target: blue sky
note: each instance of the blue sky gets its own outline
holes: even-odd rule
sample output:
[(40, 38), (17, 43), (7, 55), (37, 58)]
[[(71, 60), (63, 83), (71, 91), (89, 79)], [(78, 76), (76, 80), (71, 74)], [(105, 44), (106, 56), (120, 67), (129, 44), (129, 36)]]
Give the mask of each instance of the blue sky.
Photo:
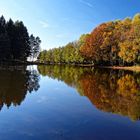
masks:
[(135, 14), (140, 12), (140, 0), (0, 0), (0, 15), (4, 15), (6, 19), (12, 18), (14, 20), (22, 20), (30, 31), (28, 32), (40, 37), (42, 41), (41, 45), (42, 49), (47, 49), (55, 47), (63, 46), (69, 42), (76, 40), (80, 37), (81, 34), (90, 32), (100, 23), (112, 20), (118, 19), (122, 19), (126, 17), (133, 17)]

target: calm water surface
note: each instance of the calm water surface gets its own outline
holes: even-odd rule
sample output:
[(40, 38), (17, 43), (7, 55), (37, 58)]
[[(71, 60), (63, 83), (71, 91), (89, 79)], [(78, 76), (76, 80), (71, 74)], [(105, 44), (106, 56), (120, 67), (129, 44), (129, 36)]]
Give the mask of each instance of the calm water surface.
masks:
[(102, 69), (98, 70), (87, 68), (81, 68), (61, 66), (39, 66), (36, 71), (33, 67), (25, 69), (0, 70), (0, 138), (3, 140), (71, 140), (140, 140), (140, 74), (126, 71), (115, 71)]

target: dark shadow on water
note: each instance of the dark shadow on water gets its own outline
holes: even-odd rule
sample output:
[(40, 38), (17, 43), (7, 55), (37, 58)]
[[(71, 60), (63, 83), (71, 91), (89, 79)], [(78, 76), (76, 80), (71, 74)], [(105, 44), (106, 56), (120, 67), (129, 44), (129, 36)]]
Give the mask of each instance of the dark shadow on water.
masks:
[(115, 70), (95, 69), (67, 66), (38, 66), (38, 71), (39, 71), (41, 75), (46, 76), (63, 81), (68, 85), (73, 87), (76, 88), (80, 95), (88, 97), (91, 102), (100, 110), (107, 112), (123, 115), (121, 116), (127, 116), (132, 120), (140, 120), (140, 73), (136, 73), (128, 71)]
[(30, 92), (37, 91), (39, 88), (39, 75), (36, 70), (26, 70), (26, 67), (19, 66), (15, 67), (11, 67), (13, 66), (9, 67), (0, 67), (0, 110), (5, 104), (8, 108), (12, 105), (17, 106), (21, 104), (25, 98), (27, 94), (28, 93), (32, 93)]

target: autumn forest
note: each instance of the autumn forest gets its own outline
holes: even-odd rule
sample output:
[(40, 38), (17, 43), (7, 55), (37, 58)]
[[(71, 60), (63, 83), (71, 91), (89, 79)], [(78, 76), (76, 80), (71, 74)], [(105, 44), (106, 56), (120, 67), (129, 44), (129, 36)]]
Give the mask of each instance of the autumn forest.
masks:
[(132, 19), (130, 18), (126, 18), (122, 20), (117, 20), (104, 23), (103, 23), (97, 27), (90, 33), (81, 35), (80, 39), (76, 41), (68, 43), (66, 46), (56, 48), (48, 50), (44, 50), (40, 53), (38, 58), (40, 62), (47, 64), (83, 64), (102, 65), (111, 66), (115, 65), (120, 66), (128, 66), (139, 65), (140, 63), (140, 14), (136, 14)]

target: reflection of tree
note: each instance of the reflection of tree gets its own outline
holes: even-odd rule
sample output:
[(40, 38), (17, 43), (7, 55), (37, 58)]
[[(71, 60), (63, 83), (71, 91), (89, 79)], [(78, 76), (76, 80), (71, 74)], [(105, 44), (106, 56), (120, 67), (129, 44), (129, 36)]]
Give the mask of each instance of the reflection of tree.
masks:
[(5, 105), (9, 107), (13, 104), (15, 106), (20, 105), (23, 100), (24, 100), (26, 95), (28, 91), (31, 92), (34, 90), (38, 90), (39, 86), (38, 81), (39, 83), (39, 78), (37, 74), (34, 72), (28, 71), (24, 69), (25, 70), (21, 69), (23, 70), (1, 70), (0, 73), (0, 106), (3, 107), (1, 106)]
[(118, 92), (124, 96), (130, 96), (130, 92), (132, 96), (138, 92), (137, 87), (138, 87), (138, 83), (135, 81), (134, 76), (130, 75), (126, 74), (128, 75), (126, 75), (122, 77), (118, 80), (118, 84), (119, 88), (118, 86)]
[(26, 84), (27, 86), (27, 90), (31, 93), (33, 91), (37, 91), (39, 88), (40, 87), (39, 82), (39, 75), (37, 71), (35, 70), (31, 70), (33, 71), (28, 71), (28, 80)]
[(120, 114), (124, 116), (128, 116), (132, 119), (135, 120), (139, 120), (140, 116), (140, 86), (140, 75), (138, 74), (134, 74), (130, 72), (118, 71), (93, 70), (85, 68), (81, 68), (62, 66), (54, 66), (56, 67), (51, 66), (43, 67), (43, 66), (38, 67), (38, 68), (41, 74), (43, 71), (43, 75), (47, 75), (53, 78), (56, 78), (63, 81), (69, 85), (75, 87), (81, 95), (87, 96), (94, 105), (99, 109), (104, 111), (109, 112)]
[[(110, 75), (106, 73), (107, 74), (101, 74), (97, 75), (91, 74), (90, 75), (88, 74), (83, 77), (80, 82), (81, 86), (83, 89), (84, 95), (88, 97), (95, 106), (99, 109), (104, 111), (109, 112), (120, 114), (125, 116), (129, 116), (131, 119), (135, 120), (139, 119), (140, 115), (140, 101), (139, 90), (137, 80), (132, 76), (134, 75), (127, 74), (118, 78), (118, 76), (114, 77), (116, 79), (112, 80), (112, 75)], [(126, 80), (127, 78), (127, 82)]]
[(73, 86), (75, 87), (79, 79), (80, 75), (81, 75), (87, 70), (82, 68), (69, 66), (62, 65), (64, 66), (55, 66), (50, 65), (46, 66), (38, 66), (38, 69), (40, 73), (44, 76), (46, 76), (46, 75), (54, 79), (62, 80), (63, 81), (69, 85), (69, 86)]

